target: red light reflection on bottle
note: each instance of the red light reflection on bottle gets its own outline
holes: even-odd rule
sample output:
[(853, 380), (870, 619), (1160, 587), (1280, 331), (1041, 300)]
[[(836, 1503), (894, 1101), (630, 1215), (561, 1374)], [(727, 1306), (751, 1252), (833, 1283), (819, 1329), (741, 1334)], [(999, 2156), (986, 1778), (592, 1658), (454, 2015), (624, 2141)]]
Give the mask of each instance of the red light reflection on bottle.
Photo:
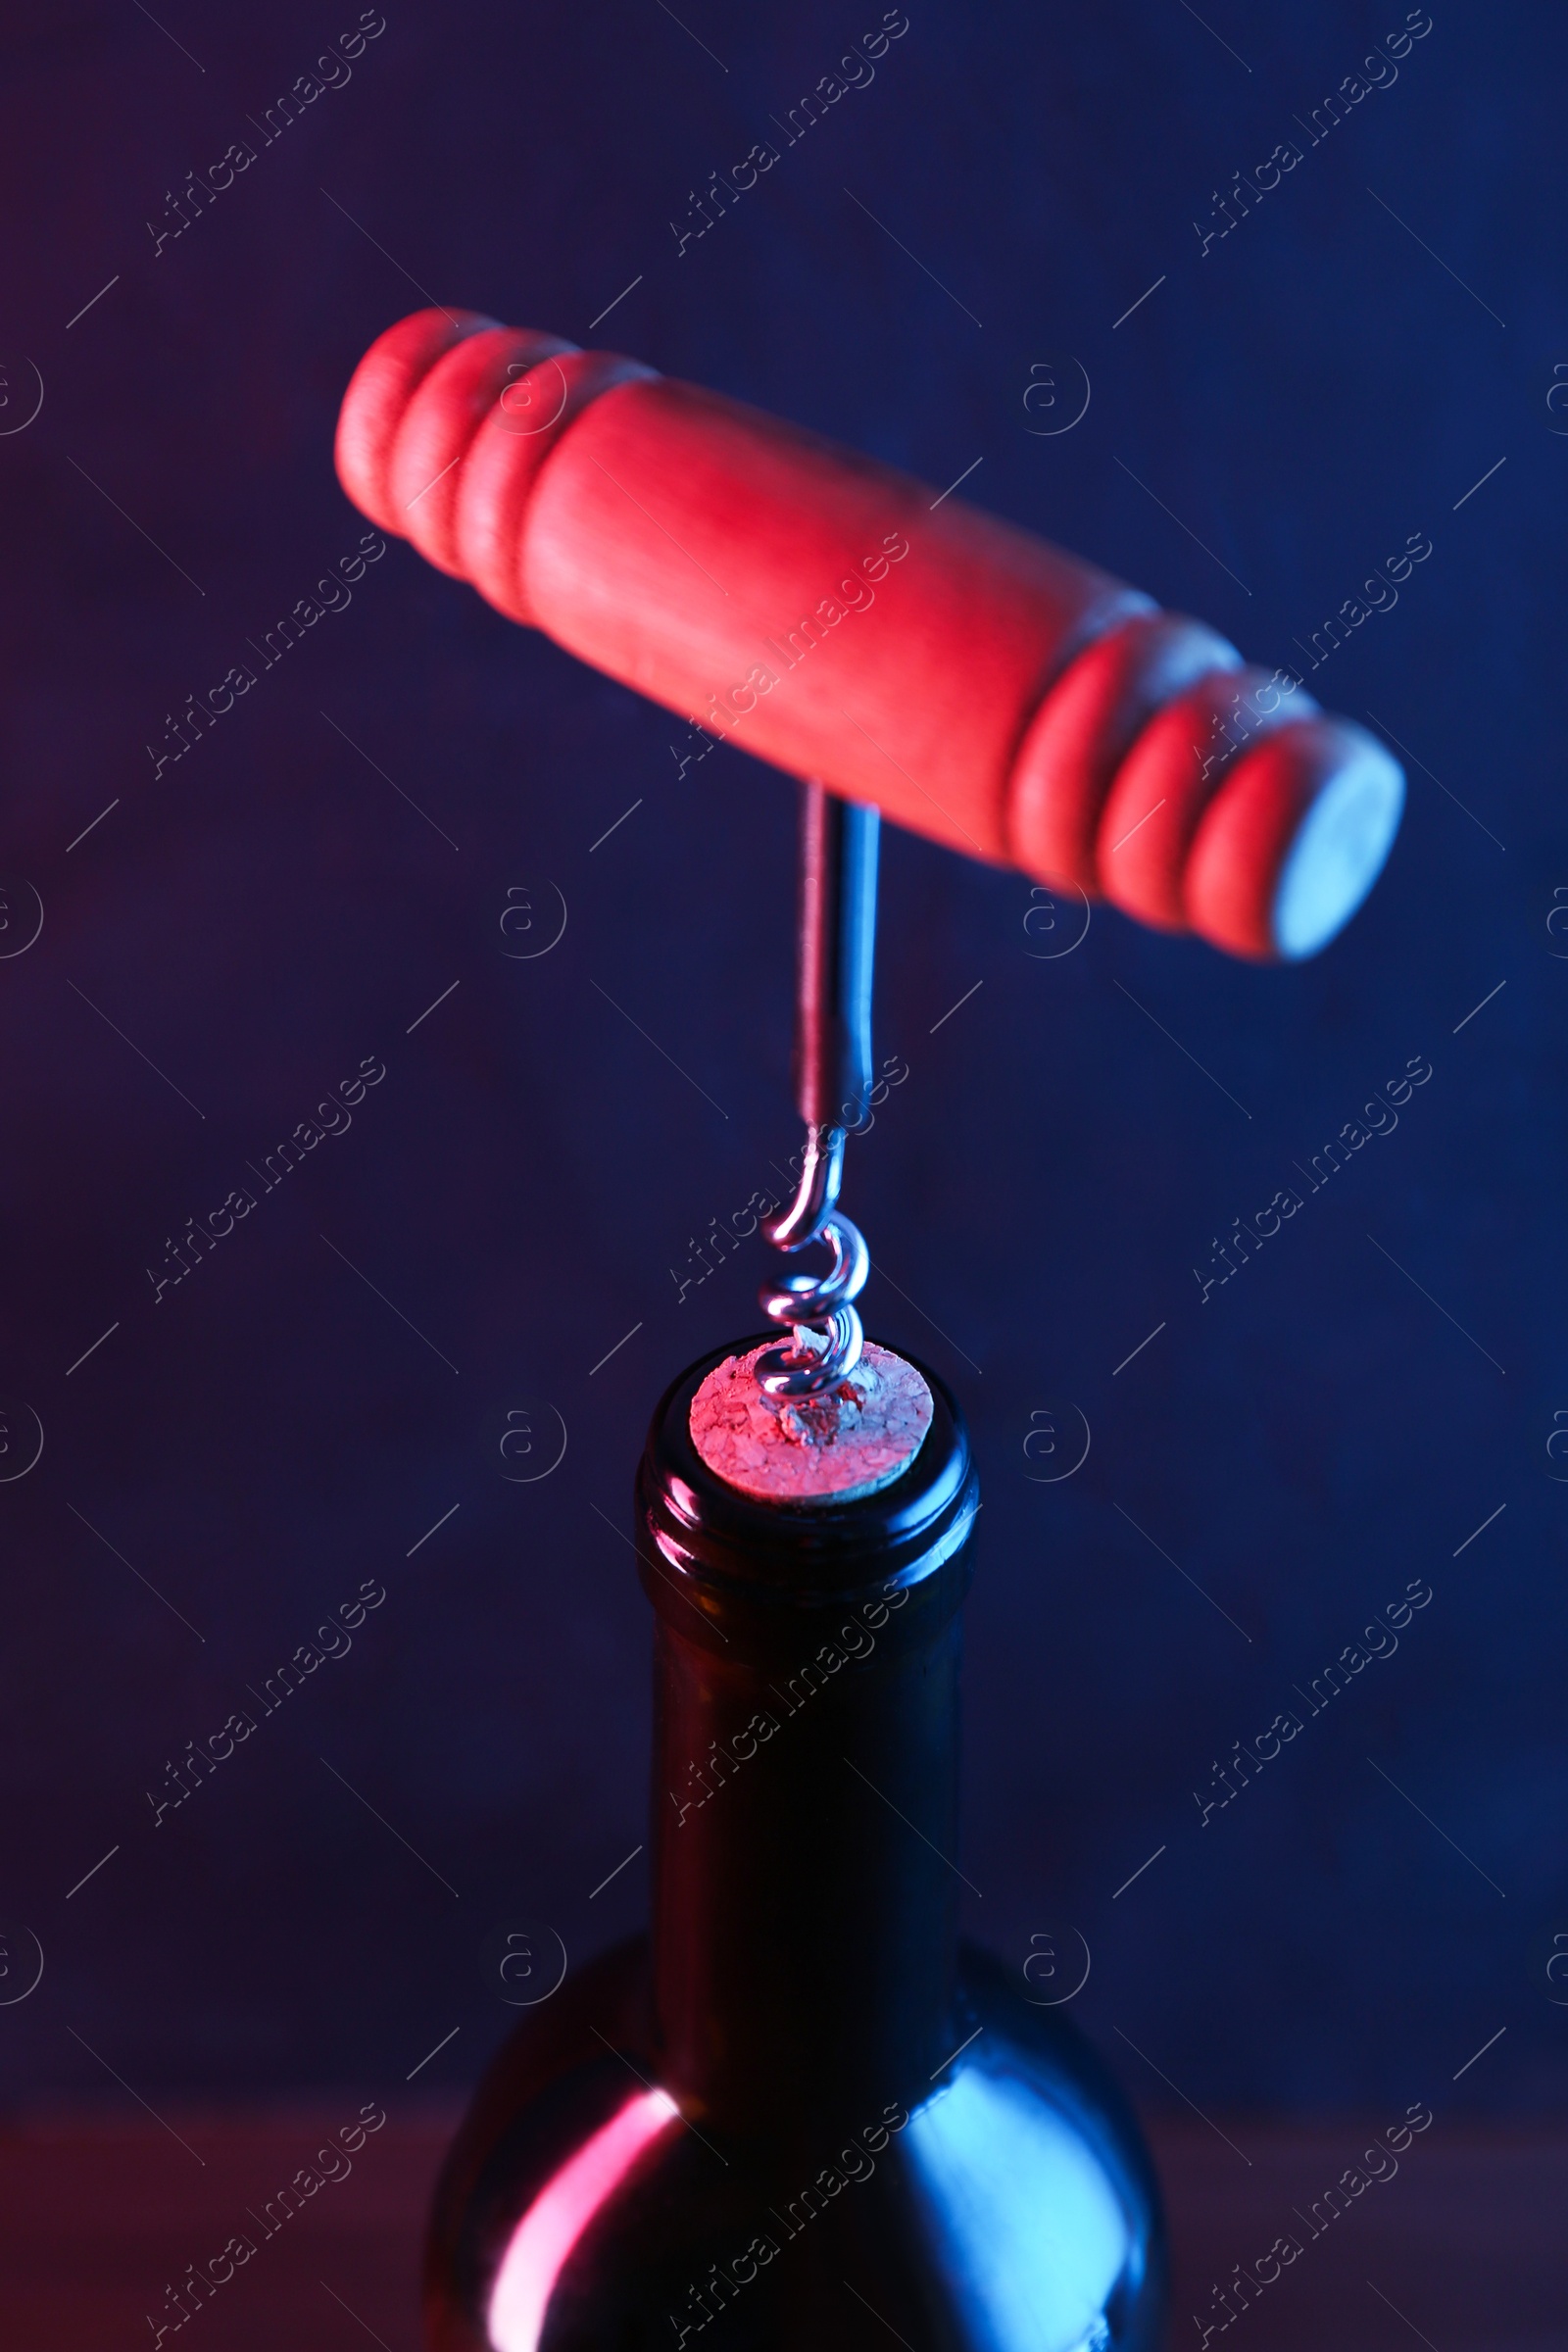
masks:
[(499, 2266), (488, 2307), (487, 2328), (495, 2352), (536, 2352), (549, 2301), (561, 2272), (580, 2236), (634, 2165), (639, 2155), (679, 2112), (674, 2101), (662, 2089), (638, 2094), (593, 2135), (559, 2170), (520, 2218)]

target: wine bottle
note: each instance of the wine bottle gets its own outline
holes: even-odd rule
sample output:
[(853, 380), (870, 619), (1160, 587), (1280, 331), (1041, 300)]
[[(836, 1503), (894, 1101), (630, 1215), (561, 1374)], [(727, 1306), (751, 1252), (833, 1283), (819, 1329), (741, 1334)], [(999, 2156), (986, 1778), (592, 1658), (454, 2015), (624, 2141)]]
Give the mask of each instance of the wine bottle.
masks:
[[(657, 1613), (652, 1933), (581, 1969), (507, 2041), (483, 2081), (441, 2175), (426, 2251), (426, 2330), (434, 2352), (825, 2352), (897, 2342), (918, 2352), (1146, 2352), (1161, 2333), (1165, 2257), (1156, 2184), (1137, 2129), (1107, 2074), (1060, 2012), (1032, 2005), (1023, 1978), (957, 1940), (957, 1668), (978, 1487), (958, 1407), (936, 1375), (872, 1345), (843, 1396), (890, 1382), (924, 1397), (925, 1426), (879, 1487), (779, 1496), (776, 1484), (694, 1436), (693, 1404), (757, 1357), (751, 1343), (701, 1361), (671, 1387), (656, 1412), (637, 1481), (637, 1543), (644, 1586)], [(820, 1425), (833, 1400), (799, 1408)]]

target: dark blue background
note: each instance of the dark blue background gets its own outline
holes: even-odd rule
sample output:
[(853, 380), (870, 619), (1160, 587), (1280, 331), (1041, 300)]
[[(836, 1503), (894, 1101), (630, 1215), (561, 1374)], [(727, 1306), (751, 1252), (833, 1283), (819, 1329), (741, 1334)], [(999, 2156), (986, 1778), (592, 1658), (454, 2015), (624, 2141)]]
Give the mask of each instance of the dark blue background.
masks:
[[(1078, 1927), (1094, 1954), (1079, 2015), (1144, 2097), (1228, 2104), (1525, 2107), (1563, 2099), (1568, 2059), (1530, 1938), (1565, 1926), (1562, 1511), (1545, 1443), (1568, 1395), (1561, 1333), (1562, 1004), (1568, 970), (1545, 921), (1567, 872), (1558, 671), (1566, 438), (1545, 397), (1568, 344), (1559, 271), (1561, 15), (1454, 9), (1236, 232), (1200, 255), (1215, 188), (1266, 158), (1404, 10), (912, 5), (909, 32), (708, 237), (675, 254), (690, 188), (740, 159), (882, 12), (707, 0), (631, 7), (388, 6), (386, 34), (181, 237), (152, 252), (168, 190), (216, 160), (358, 13), (285, 4), (253, 17), (171, 1), (159, 14), (64, 4), (13, 35), (4, 129), (6, 420), (43, 412), (0, 444), (6, 877), (42, 895), (42, 936), (0, 969), (6, 1253), (0, 1388), (41, 1416), (43, 1458), (0, 1493), (6, 1927), (42, 1939), (44, 1984), (0, 2018), (0, 2074), (12, 2096), (117, 2093), (68, 2027), (143, 2093), (368, 2082), (388, 2093), (457, 2025), (417, 2088), (465, 2082), (510, 2019), (479, 1978), (482, 1936), (515, 1916), (553, 1923), (577, 1961), (644, 1915), (643, 1858), (589, 1895), (645, 1835), (650, 1627), (626, 1542), (631, 1469), (655, 1396), (696, 1353), (756, 1327), (757, 1240), (679, 1303), (670, 1270), (787, 1155), (794, 788), (729, 749), (676, 781), (672, 723), (397, 547), (182, 762), (152, 777), (167, 711), (217, 681), (362, 533), (330, 466), (336, 403), (368, 340), (427, 297), (629, 350), (945, 483), (1060, 541), (1280, 662), (1417, 530), (1434, 555), (1311, 682), (1329, 706), (1379, 717), (1420, 760), (1389, 873), (1347, 936), (1306, 968), (1261, 972), (1100, 912), (1077, 953), (1040, 959), (1027, 882), (900, 835), (886, 841), (877, 1036), (911, 1071), (852, 1155), (848, 1203), (873, 1244), (870, 1328), (940, 1368), (969, 1412), (988, 1485), (967, 1671), (966, 1849), (972, 1927), (1019, 1964), (1034, 1934)], [(157, 1830), (144, 1792), (368, 1577), (388, 1591), (354, 1642)], [(368, 1054), (388, 1070), (353, 1119), (157, 1307), (145, 1269)], [(1205, 1829), (1191, 1794), (1416, 1577), (1435, 1594), (1402, 1639)], [(1192, 1269), (1417, 1054), (1432, 1081), (1235, 1282), (1200, 1302)], [(565, 1417), (566, 1459), (539, 1485), (502, 1482), (495, 1429), (526, 1397)], [(1054, 1402), (1089, 1416), (1090, 1458), (1062, 1484), (1029, 1482), (1030, 1415)], [(1070, 433), (1031, 434), (1030, 368), (1069, 354), (1089, 372), (1092, 406)], [(569, 909), (561, 944), (533, 962), (502, 954), (509, 889)]]

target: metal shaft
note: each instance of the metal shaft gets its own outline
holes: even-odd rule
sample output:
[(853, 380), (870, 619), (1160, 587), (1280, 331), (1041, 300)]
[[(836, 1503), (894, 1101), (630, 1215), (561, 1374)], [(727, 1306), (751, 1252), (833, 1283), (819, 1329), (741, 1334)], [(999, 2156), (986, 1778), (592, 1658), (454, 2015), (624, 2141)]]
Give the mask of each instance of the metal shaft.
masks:
[(794, 1072), (797, 1105), (808, 1128), (854, 1128), (864, 1118), (871, 1087), (871, 1005), (880, 811), (829, 795), (819, 783), (808, 782), (802, 788), (801, 875), (797, 981), (797, 1024)]

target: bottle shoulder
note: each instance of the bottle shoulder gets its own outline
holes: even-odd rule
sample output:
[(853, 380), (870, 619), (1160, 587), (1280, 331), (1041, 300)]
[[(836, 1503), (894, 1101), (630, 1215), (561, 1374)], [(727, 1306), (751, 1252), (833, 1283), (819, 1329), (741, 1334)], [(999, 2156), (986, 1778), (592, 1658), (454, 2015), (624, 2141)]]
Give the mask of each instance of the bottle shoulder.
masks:
[(989, 1954), (963, 1947), (950, 2059), (924, 2093), (753, 2145), (710, 2137), (662, 2090), (652, 2030), (646, 1942), (639, 1938), (595, 1961), (509, 2038), (488, 2070), (446, 2163), (432, 2218), (425, 2278), (430, 2352), (600, 2352), (699, 2344), (705, 2352), (822, 2352), (865, 2343), (867, 2309), (920, 2352), (1131, 2352), (1153, 2343), (1165, 2264), (1157, 2189), (1137, 2127), (1101, 2060), (1059, 2012), (1033, 2007)]

